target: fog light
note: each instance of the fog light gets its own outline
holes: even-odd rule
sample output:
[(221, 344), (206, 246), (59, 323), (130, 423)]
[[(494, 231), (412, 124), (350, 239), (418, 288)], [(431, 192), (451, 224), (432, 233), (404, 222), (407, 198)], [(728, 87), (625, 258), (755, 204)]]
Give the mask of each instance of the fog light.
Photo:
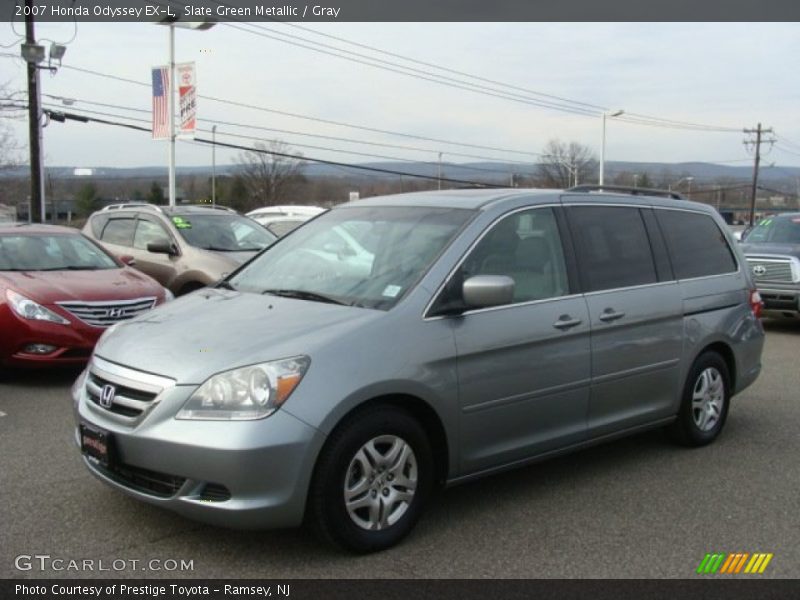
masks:
[(42, 355), (49, 354), (55, 351), (58, 348), (55, 346), (44, 344), (30, 344), (24, 347), (24, 352), (30, 354), (37, 354)]

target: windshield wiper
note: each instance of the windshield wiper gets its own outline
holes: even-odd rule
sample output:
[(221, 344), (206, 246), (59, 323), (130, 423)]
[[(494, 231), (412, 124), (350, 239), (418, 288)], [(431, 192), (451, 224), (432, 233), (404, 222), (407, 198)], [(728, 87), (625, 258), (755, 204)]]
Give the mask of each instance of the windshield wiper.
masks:
[(210, 251), (227, 252), (234, 252), (239, 250), (237, 249), (227, 248), (212, 246), (200, 246), (201, 249), (210, 250)]
[(236, 291), (236, 287), (235, 289), (228, 281), (223, 280), (216, 284), (216, 288), (226, 289), (229, 290)]
[(346, 303), (331, 297), (319, 293), (301, 290), (283, 289), (268, 289), (261, 292), (262, 294), (266, 294), (284, 297), (328, 303), (342, 305), (348, 305)]
[(35, 269), (27, 269), (33, 271), (48, 271), (71, 270), (73, 271), (78, 270), (98, 270), (103, 269), (103, 267), (91, 266), (86, 266), (66, 265), (68, 266), (51, 267)]

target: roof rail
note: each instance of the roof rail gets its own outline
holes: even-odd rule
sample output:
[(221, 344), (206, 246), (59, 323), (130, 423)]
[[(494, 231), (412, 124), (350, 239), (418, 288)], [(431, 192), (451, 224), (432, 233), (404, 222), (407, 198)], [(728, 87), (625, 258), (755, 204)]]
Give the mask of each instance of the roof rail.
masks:
[(160, 206), (148, 203), (140, 202), (131, 202), (129, 203), (123, 203), (111, 204), (106, 206), (101, 210), (104, 211), (115, 210), (131, 208), (146, 208), (158, 211), (159, 212), (163, 212)]
[(178, 205), (177, 208), (184, 207), (190, 207), (205, 208), (217, 210), (221, 210), (234, 213), (238, 212), (235, 209), (225, 206), (217, 204), (213, 205), (209, 204), (195, 203), (197, 204), (186, 204)]
[(654, 196), (671, 198), (678, 200), (685, 200), (686, 198), (679, 193), (661, 189), (632, 187), (628, 186), (614, 185), (586, 184), (570, 187), (564, 191), (571, 192), (619, 192), (634, 195)]

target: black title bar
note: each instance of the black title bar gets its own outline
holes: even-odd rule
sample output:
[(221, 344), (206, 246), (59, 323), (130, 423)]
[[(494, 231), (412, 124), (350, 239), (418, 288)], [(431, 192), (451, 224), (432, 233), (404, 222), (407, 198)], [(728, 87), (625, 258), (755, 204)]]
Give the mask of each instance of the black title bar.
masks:
[(49, 22), (155, 22), (167, 20), (199, 21), (420, 22), (673, 22), (800, 21), (800, 2), (796, 0), (664, 0), (660, 1), (632, 0), (322, 0), (317, 3), (292, 0), (274, 3), (262, 0), (19, 0), (3, 0), (0, 17), (4, 21), (22, 21), (28, 12), (35, 20)]

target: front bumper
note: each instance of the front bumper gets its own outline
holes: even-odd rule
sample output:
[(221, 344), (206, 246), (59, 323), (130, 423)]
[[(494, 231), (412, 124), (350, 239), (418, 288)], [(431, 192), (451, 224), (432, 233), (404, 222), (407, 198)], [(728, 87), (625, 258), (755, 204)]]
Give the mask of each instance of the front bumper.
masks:
[(152, 409), (134, 424), (121, 422), (121, 418), (91, 402), (84, 386), (76, 386), (73, 390), (76, 421), (76, 442), (80, 447), (79, 428), (80, 424), (111, 433), (113, 458), (110, 469), (83, 454), (83, 461), (93, 475), (108, 485), (137, 499), (169, 509), (189, 518), (225, 527), (262, 529), (297, 526), (302, 522), (308, 488), (315, 460), (324, 441), (324, 435), (282, 409), (265, 419), (240, 422), (175, 420), (174, 415), (197, 386), (174, 386), (161, 393)]
[[(89, 359), (96, 342), (104, 330), (78, 322), (70, 318), (70, 326), (51, 322), (24, 319), (16, 315), (7, 306), (0, 306), (0, 330), (3, 334), (0, 338), (0, 365), (15, 367), (34, 367), (84, 364)], [(25, 347), (30, 344), (47, 344), (56, 348), (48, 354), (35, 354), (26, 352)]]
[(764, 304), (763, 315), (769, 317), (800, 317), (800, 286), (781, 286), (760, 284), (762, 285), (757, 287)]

